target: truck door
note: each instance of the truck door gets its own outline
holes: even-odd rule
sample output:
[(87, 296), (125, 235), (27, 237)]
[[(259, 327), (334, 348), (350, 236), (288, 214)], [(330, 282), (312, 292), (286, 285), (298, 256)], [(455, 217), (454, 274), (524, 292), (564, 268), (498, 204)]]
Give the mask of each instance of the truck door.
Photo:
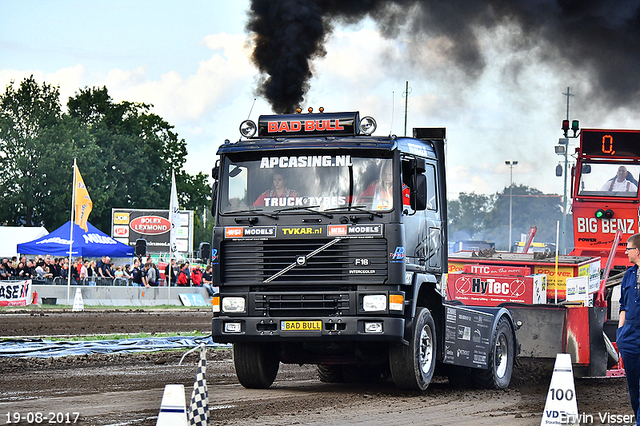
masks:
[[(426, 196), (426, 210), (413, 210), (409, 205), (404, 205), (403, 212), (403, 220), (405, 227), (407, 250), (409, 263), (415, 263), (427, 267), (429, 272), (437, 273), (442, 272), (442, 230), (443, 222), (440, 212), (438, 199), (436, 165), (432, 160), (421, 159), (424, 164), (424, 175), (426, 179)], [(413, 173), (411, 164), (417, 157), (403, 157), (403, 180), (405, 185), (411, 186), (410, 177)], [(410, 186), (410, 190), (416, 190)]]

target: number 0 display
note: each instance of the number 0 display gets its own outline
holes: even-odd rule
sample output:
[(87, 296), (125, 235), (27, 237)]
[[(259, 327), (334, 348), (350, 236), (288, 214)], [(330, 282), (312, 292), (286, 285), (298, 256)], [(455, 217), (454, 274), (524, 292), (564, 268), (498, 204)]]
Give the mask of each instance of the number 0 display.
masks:
[(595, 130), (583, 129), (581, 133), (581, 153), (583, 156), (600, 157), (608, 157), (629, 158), (640, 157), (640, 131), (636, 130)]

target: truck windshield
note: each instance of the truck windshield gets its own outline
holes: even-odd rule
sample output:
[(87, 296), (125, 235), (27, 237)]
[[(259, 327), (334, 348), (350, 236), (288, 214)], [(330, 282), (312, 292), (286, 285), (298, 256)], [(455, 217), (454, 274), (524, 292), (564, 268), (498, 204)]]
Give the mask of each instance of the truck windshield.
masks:
[(578, 191), (578, 196), (594, 196), (632, 198), (638, 197), (638, 178), (640, 174), (640, 165), (628, 164), (596, 163), (591, 163), (585, 162), (582, 166)]
[(355, 157), (350, 155), (323, 155), (262, 156), (252, 160), (234, 161), (228, 157), (224, 159), (220, 174), (221, 196), (221, 213), (245, 212), (249, 210), (293, 212), (305, 211), (304, 207), (319, 211), (360, 206), (372, 211), (389, 211), (393, 209), (393, 186), (394, 176), (392, 159)]

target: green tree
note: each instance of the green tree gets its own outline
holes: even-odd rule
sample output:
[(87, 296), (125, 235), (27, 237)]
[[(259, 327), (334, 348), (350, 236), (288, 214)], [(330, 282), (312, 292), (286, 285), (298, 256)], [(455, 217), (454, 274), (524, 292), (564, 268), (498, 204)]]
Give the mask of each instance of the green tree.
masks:
[[(498, 250), (508, 250), (510, 246), (508, 241), (509, 227), (509, 202), (512, 201), (512, 240), (520, 240), (520, 234), (527, 233), (532, 226), (536, 226), (537, 230), (534, 242), (555, 242), (556, 224), (562, 217), (561, 196), (545, 194), (538, 190), (524, 185), (513, 185), (512, 190), (512, 198), (509, 187), (505, 187), (503, 191), (490, 195), (470, 193), (460, 193), (458, 199), (448, 201), (449, 240), (452, 242), (470, 239), (484, 240), (495, 243)], [(568, 217), (569, 224), (572, 218)]]
[(99, 149), (98, 160), (92, 165), (85, 182), (91, 191), (92, 186), (99, 188), (90, 220), (106, 230), (111, 224), (111, 207), (123, 208), (156, 209), (169, 205), (171, 169), (176, 169), (176, 182), (181, 208), (194, 209), (203, 208), (209, 198), (210, 189), (206, 176), (200, 173), (194, 177), (183, 171), (187, 152), (185, 139), (179, 139), (172, 126), (160, 117), (150, 112), (151, 105), (140, 103), (127, 102), (113, 103), (105, 87), (79, 90), (68, 102), (69, 114), (85, 124)]
[(520, 240), (520, 234), (527, 233), (532, 225), (537, 227), (535, 241), (542, 242), (555, 242), (556, 222), (562, 218), (562, 212), (561, 197), (557, 195), (551, 195), (545, 194), (538, 190), (524, 185), (512, 185), (512, 197), (508, 186), (501, 192), (496, 194), (497, 200), (492, 209), (488, 214), (485, 223), (485, 234), (491, 236), (498, 246), (505, 250), (514, 242), (508, 242), (509, 212), (510, 198), (512, 205), (512, 240)]
[(69, 183), (72, 176), (72, 157), (78, 154), (73, 148), (73, 141), (77, 140), (88, 148), (80, 154), (84, 157), (89, 157), (93, 151), (88, 135), (77, 122), (63, 115), (59, 101), (59, 88), (45, 84), (39, 85), (31, 75), (18, 85), (13, 80), (0, 97), (0, 156), (3, 172), (0, 177), (0, 223), (30, 226), (43, 225), (49, 229), (58, 226), (69, 218), (71, 198)]
[(495, 201), (495, 197), (489, 195), (479, 194), (471, 193), (460, 193), (457, 200), (448, 201), (448, 212), (449, 238), (453, 241), (471, 239), (483, 232), (485, 227), (484, 223), (488, 213), (493, 207)]
[(36, 226), (42, 225), (53, 230), (70, 219), (72, 167), (75, 157), (94, 205), (90, 218), (91, 223), (103, 230), (109, 229), (111, 222), (111, 209), (124, 207), (148, 209), (165, 208), (169, 206), (171, 170), (175, 170), (181, 208), (203, 212), (210, 203), (211, 188), (205, 174), (190, 175), (183, 170), (187, 155), (186, 142), (173, 131), (173, 126), (157, 115), (150, 112), (151, 105), (131, 102), (114, 103), (105, 87), (80, 89), (67, 103), (68, 113), (62, 113), (59, 97), (59, 88), (45, 84), (39, 85), (32, 76), (17, 85), (13, 81), (0, 96), (0, 158), (4, 173), (0, 174), (0, 224)]

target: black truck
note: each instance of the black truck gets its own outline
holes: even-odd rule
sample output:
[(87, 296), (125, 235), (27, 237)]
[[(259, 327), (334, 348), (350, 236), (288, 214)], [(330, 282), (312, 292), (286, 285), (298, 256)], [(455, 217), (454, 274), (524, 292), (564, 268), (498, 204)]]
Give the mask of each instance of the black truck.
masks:
[(317, 364), (320, 380), (328, 382), (368, 380), (390, 377), (399, 389), (426, 390), (438, 366), (452, 380), (469, 379), (482, 386), (498, 388), (508, 387), (517, 350), (515, 327), (509, 312), (502, 308), (475, 308), (444, 304), (447, 267), (447, 232), (444, 128), (413, 128), (413, 137), (373, 136), (377, 123), (370, 117), (360, 118), (359, 113), (309, 113), (260, 116), (257, 124), (249, 119), (240, 124), (241, 139), (220, 145), (214, 175), (212, 212), (215, 219), (212, 244), (213, 283), (220, 288), (214, 298), (213, 341), (232, 344), (235, 369), (240, 383), (247, 388), (267, 388), (274, 382), (280, 363)]

